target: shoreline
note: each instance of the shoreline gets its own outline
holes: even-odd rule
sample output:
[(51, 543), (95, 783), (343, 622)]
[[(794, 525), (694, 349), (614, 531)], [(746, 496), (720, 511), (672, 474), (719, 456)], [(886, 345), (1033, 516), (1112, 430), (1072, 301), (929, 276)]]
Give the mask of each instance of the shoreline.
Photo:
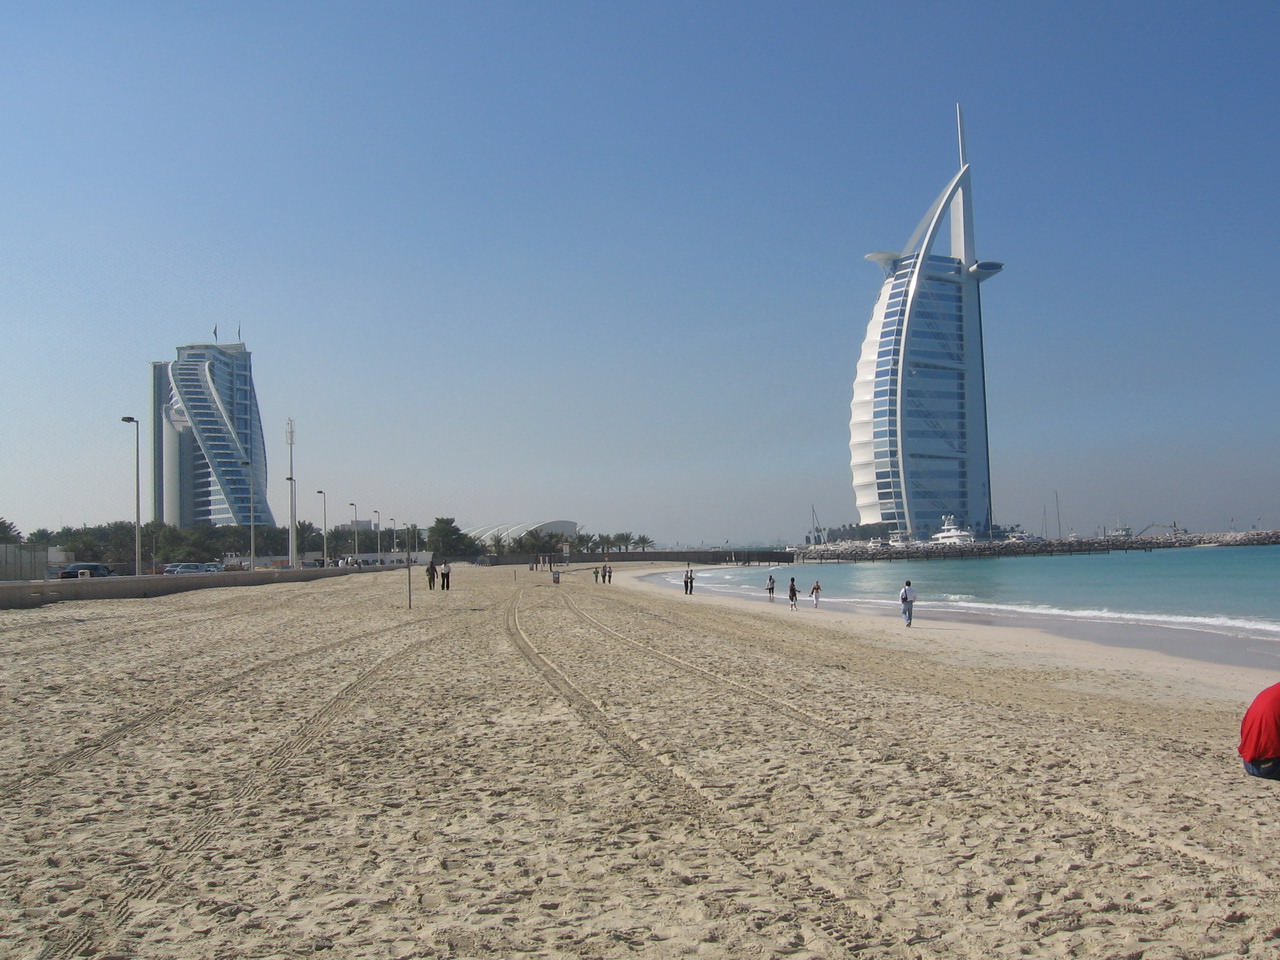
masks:
[[(1031, 612), (1000, 614), (968, 612), (933, 607), (917, 602), (914, 631), (930, 623), (965, 628), (967, 632), (984, 628), (1027, 633), (1054, 640), (1088, 644), (1115, 650), (1141, 651), (1181, 660), (1229, 668), (1265, 671), (1272, 675), (1280, 671), (1280, 642), (1260, 638), (1244, 637), (1191, 627), (1164, 626), (1139, 622), (1100, 621), (1058, 613), (1039, 614)], [(858, 624), (905, 629), (896, 604), (857, 600), (825, 600), (815, 609), (808, 597), (802, 596), (797, 610), (827, 616), (852, 618)], [(711, 599), (740, 606), (744, 610), (779, 608), (789, 613), (784, 584), (778, 583), (777, 598), (771, 604), (762, 588), (759, 595), (723, 593), (708, 589), (694, 593), (694, 599)], [(683, 572), (684, 567), (657, 566), (644, 572), (628, 571), (629, 577), (637, 583), (673, 595), (677, 585), (658, 580), (664, 575)]]

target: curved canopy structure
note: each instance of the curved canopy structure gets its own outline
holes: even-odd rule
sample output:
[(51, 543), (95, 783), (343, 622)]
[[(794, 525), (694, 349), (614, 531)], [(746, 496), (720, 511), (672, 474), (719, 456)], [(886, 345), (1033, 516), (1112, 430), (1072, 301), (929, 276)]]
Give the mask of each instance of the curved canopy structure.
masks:
[(461, 533), (487, 543), (495, 534), (501, 536), (506, 543), (526, 533), (533, 532), (549, 533), (566, 537), (574, 537), (578, 531), (578, 523), (566, 520), (551, 521), (489, 524), (464, 529)]

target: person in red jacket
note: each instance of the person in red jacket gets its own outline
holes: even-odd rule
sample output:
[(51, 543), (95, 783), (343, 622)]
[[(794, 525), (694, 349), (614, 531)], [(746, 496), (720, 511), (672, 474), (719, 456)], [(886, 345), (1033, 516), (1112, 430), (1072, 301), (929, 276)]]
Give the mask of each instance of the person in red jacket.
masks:
[(1270, 779), (1280, 779), (1280, 682), (1264, 690), (1258, 694), (1244, 715), (1241, 726), (1241, 740), (1238, 750), (1247, 773), (1253, 776)]

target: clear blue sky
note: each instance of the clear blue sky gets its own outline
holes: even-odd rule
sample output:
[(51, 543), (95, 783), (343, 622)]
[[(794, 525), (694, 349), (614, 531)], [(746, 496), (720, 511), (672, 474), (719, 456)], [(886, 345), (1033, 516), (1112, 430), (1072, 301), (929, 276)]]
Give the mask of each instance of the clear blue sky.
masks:
[(849, 384), (882, 274), (863, 254), (900, 247), (957, 165), (953, 104), (964, 104), (979, 256), (1008, 264), (983, 290), (996, 522), (1090, 534), (1103, 526), (1175, 522), (1196, 530), (1280, 526), (1280, 429), (1276, 421), (1280, 4), (1262, 3), (454, 2), (10, 3), (0, 9), (2, 432), (1, 514), (22, 529), (133, 519), (133, 431), (120, 416), (144, 417), (144, 477), (150, 424), (149, 361), (174, 359), (176, 345), (241, 335), (251, 352), (269, 447), (272, 509), (288, 520), (286, 418), (296, 420), (300, 518), (320, 522), (319, 487), (329, 491), (330, 523), (378, 508), (385, 522), (576, 520), (592, 532), (642, 532), (665, 544), (796, 541), (815, 510), (825, 526), (855, 519), (848, 463)]

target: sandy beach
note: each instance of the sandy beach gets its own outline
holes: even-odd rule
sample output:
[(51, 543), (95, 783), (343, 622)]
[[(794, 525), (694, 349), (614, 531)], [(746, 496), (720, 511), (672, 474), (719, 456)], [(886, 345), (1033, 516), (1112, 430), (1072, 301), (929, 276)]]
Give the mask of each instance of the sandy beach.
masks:
[(0, 676), (6, 708), (0, 721), (0, 958), (668, 958), (1203, 958), (1280, 955), (1280, 785), (1244, 777), (1235, 753), (1240, 713), (1275, 674), (1008, 628), (932, 620), (923, 604), (910, 631), (892, 617), (845, 615), (680, 593), (636, 581), (647, 565), (616, 564), (613, 585), (594, 584), (589, 566), (564, 573), (456, 565), (451, 592), (429, 591), (419, 571), (409, 609), (404, 571), (138, 600), (89, 601), (0, 613)]

